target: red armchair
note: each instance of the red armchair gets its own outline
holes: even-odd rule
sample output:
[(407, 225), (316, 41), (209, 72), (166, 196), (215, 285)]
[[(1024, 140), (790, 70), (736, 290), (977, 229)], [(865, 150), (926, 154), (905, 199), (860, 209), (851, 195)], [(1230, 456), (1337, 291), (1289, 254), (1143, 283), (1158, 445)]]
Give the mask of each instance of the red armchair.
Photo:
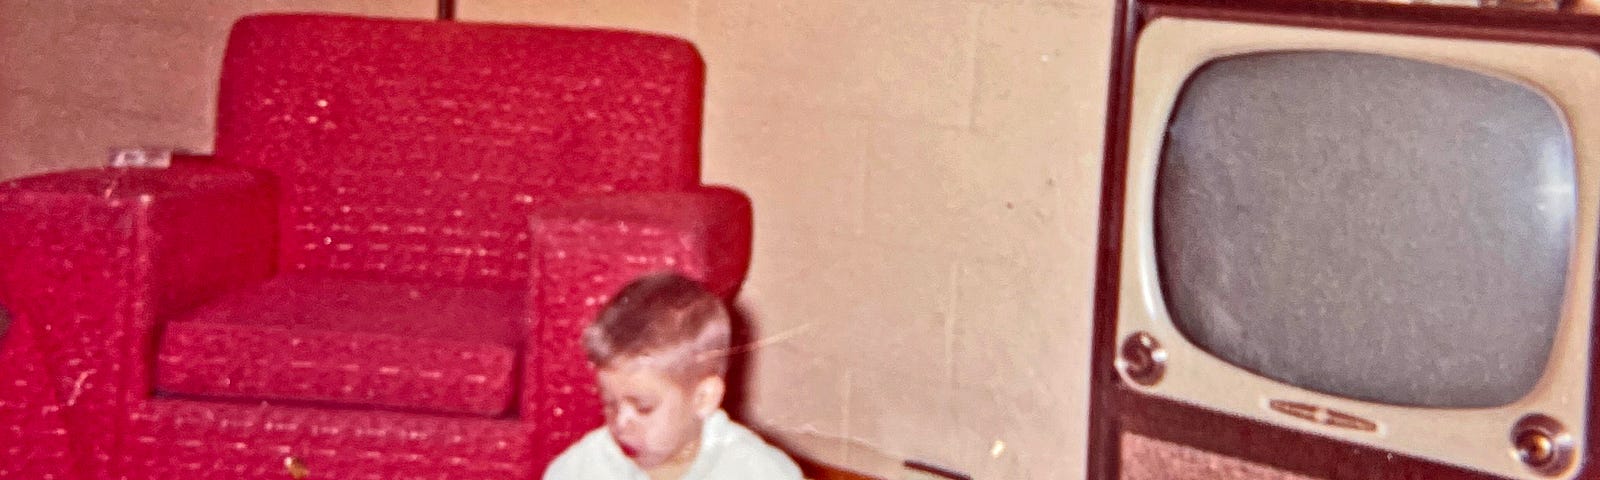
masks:
[(306, 467), (314, 479), (535, 479), (551, 457), (603, 421), (593, 380), (576, 335), (611, 292), (636, 275), (667, 268), (687, 273), (730, 297), (741, 282), (750, 258), (749, 200), (734, 190), (700, 185), (698, 155), (704, 66), (693, 46), (680, 40), (629, 32), (297, 15), (245, 17), (233, 29), (223, 66), (215, 155), (178, 159), (170, 168), (74, 170), (0, 184), (0, 302), (13, 313), (15, 326), (0, 348), (0, 413), (13, 420), (0, 434), (0, 478), (287, 479), (286, 462)]

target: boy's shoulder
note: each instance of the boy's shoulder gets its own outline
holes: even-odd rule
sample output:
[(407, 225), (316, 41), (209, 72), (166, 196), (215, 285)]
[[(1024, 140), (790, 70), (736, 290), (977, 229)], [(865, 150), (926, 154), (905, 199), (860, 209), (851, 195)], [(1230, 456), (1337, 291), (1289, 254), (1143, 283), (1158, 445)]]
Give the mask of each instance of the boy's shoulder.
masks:
[[(782, 451), (766, 442), (763, 438), (744, 426), (727, 418), (724, 414), (720, 414), (717, 419), (711, 420), (720, 424), (708, 431), (717, 438), (709, 439), (716, 444), (717, 454), (711, 469), (715, 472), (710, 478), (751, 478), (797, 480), (801, 478), (801, 472), (793, 460)], [(738, 477), (727, 477), (731, 474)]]
[[(790, 457), (749, 429), (727, 418), (725, 413), (720, 412), (709, 421), (702, 433), (706, 436), (698, 463), (685, 478), (699, 480), (749, 479), (756, 478), (767, 480), (799, 480), (803, 477), (798, 467)], [(548, 480), (601, 479), (620, 479), (633, 477), (637, 473), (616, 448), (607, 428), (601, 427), (589, 433), (558, 456), (549, 466), (544, 477)]]
[(620, 454), (608, 456), (608, 448), (614, 448), (615, 444), (606, 428), (602, 427), (591, 431), (556, 457), (547, 468), (543, 478), (548, 479), (562, 480), (596, 478), (612, 479), (617, 478), (628, 478), (628, 470), (618, 463), (614, 457), (620, 458)]

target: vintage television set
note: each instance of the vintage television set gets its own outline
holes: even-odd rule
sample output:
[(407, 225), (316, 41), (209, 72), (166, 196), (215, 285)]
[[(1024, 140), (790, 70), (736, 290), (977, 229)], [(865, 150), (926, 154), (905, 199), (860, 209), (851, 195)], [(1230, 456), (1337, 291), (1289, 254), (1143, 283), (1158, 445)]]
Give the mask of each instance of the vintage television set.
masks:
[(1148, 1), (1123, 2), (1113, 51), (1096, 295), (1089, 473), (1090, 479), (1283, 478), (1359, 479), (1600, 478), (1595, 401), (1596, 236), (1600, 222), (1600, 19), (1571, 11), (1330, 1)]

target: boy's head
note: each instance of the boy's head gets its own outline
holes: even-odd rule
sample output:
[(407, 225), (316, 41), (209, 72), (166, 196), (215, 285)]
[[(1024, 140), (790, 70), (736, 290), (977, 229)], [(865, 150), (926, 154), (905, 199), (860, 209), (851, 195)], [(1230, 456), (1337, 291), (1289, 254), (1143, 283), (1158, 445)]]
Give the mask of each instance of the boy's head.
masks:
[(698, 448), (700, 429), (705, 419), (719, 408), (725, 388), (722, 377), (726, 371), (731, 321), (720, 300), (699, 283), (676, 274), (657, 274), (639, 278), (621, 289), (583, 333), (582, 344), (590, 361), (596, 366), (608, 425), (621, 450), (645, 470), (668, 463), (691, 460)]

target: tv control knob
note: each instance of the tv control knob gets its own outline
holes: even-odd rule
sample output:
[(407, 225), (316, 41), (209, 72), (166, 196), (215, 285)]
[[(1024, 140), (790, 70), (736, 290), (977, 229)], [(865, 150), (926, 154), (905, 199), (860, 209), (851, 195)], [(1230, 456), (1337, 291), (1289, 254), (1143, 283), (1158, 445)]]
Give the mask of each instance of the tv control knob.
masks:
[(1547, 476), (1559, 475), (1570, 467), (1574, 460), (1572, 435), (1556, 419), (1540, 414), (1529, 414), (1518, 421), (1511, 431), (1511, 441), (1517, 459), (1534, 471)]
[(1116, 366), (1131, 380), (1141, 385), (1150, 386), (1159, 382), (1164, 374), (1164, 369), (1167, 358), (1167, 353), (1153, 336), (1145, 332), (1137, 332), (1126, 338), (1122, 344)]
[(1523, 462), (1533, 466), (1540, 466), (1548, 463), (1553, 459), (1555, 452), (1554, 440), (1543, 432), (1530, 430), (1523, 432), (1516, 440), (1516, 446), (1519, 457)]

